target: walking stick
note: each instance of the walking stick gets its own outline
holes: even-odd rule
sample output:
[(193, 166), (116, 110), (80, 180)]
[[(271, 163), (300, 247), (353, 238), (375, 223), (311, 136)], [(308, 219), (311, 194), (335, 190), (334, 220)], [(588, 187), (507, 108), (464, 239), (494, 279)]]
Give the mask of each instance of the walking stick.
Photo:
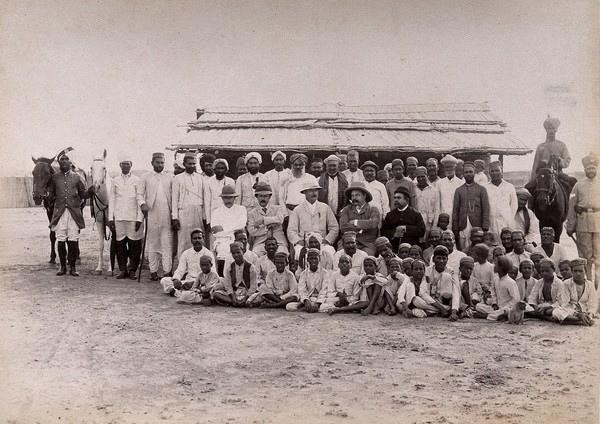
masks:
[(141, 275), (143, 264), (144, 259), (146, 244), (148, 228), (147, 220), (147, 216), (144, 216), (144, 227), (145, 225), (144, 232), (144, 238), (142, 246), (142, 250), (139, 267), (138, 276), (137, 280), (139, 283), (141, 279)]

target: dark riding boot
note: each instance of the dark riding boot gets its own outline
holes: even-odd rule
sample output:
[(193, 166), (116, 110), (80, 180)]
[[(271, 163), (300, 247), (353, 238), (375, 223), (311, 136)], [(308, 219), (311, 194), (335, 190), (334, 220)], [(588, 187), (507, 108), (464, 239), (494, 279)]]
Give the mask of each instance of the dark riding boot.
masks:
[(136, 278), (136, 273), (140, 264), (141, 259), (142, 241), (140, 240), (130, 240), (129, 243), (130, 247), (129, 252), (129, 257), (130, 265), (129, 274), (129, 278), (135, 280)]
[(116, 278), (119, 279), (123, 279), (128, 277), (127, 266), (127, 258), (128, 254), (127, 249), (127, 238), (116, 242), (116, 255), (119, 268), (120, 272)]
[(69, 274), (72, 276), (79, 276), (79, 274), (76, 269), (76, 263), (78, 255), (78, 242), (76, 241), (69, 241), (67, 242), (68, 246), (68, 260), (70, 269)]
[(60, 240), (57, 244), (57, 248), (60, 264), (60, 269), (57, 273), (56, 275), (65, 275), (66, 273), (67, 253), (66, 242)]

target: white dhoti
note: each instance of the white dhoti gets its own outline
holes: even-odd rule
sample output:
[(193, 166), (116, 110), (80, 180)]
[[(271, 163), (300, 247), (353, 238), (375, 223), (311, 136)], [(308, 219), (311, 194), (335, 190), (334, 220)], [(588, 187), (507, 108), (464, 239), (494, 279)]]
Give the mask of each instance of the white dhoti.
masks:
[(126, 237), (132, 240), (140, 240), (143, 238), (144, 230), (143, 223), (138, 231), (135, 230), (136, 221), (127, 221), (117, 220), (115, 222), (116, 238), (117, 241), (121, 241)]
[(148, 253), (150, 272), (157, 272), (161, 258), (162, 257), (163, 270), (167, 272), (171, 271), (172, 265), (172, 232), (168, 208), (165, 203), (164, 208), (159, 207), (155, 207), (149, 210), (148, 215), (148, 231), (146, 245), (146, 250)]
[(71, 241), (78, 241), (80, 235), (80, 231), (79, 227), (76, 223), (68, 209), (65, 209), (59, 220), (56, 225), (51, 228), (56, 234), (56, 240), (60, 242)]

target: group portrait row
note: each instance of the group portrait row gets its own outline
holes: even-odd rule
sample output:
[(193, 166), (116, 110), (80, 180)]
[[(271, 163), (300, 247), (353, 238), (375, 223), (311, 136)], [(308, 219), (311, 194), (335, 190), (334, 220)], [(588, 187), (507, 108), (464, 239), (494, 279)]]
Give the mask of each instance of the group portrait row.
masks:
[[(359, 151), (309, 158), (302, 153), (248, 151), (234, 164), (209, 152), (187, 151), (173, 173), (166, 172), (164, 152), (149, 154), (151, 170), (139, 177), (131, 173), (133, 161), (126, 153), (119, 157), (120, 174), (104, 182), (107, 193), (104, 221), (116, 243), (117, 279), (135, 279), (145, 257), (148, 261), (151, 282), (156, 282), (179, 303), (256, 308), (284, 308), (289, 311), (401, 315), (405, 318), (439, 316), (451, 319), (476, 318), (522, 323), (524, 316), (565, 324), (593, 325), (598, 315), (598, 272), (600, 268), (600, 187), (596, 176), (599, 158), (592, 153), (582, 159), (585, 178), (578, 181), (564, 172), (572, 163), (566, 144), (554, 138), (560, 122), (555, 117), (544, 121), (547, 137), (536, 149), (530, 182), (519, 188), (504, 179), (502, 162), (479, 159), (467, 162), (448, 154), (419, 163), (416, 157), (394, 158), (389, 164), (361, 161)], [(80, 232), (85, 226), (80, 201), (98, 196), (99, 184), (86, 185), (74, 170), (68, 152), (62, 153), (48, 187), (46, 200), (53, 205), (49, 228), (55, 233), (60, 264), (58, 275), (78, 275), (76, 268)], [(577, 243), (577, 255), (560, 243), (562, 230)], [(264, 155), (268, 154), (274, 169), (263, 169)], [(561, 199), (564, 208), (553, 210), (547, 206)]]

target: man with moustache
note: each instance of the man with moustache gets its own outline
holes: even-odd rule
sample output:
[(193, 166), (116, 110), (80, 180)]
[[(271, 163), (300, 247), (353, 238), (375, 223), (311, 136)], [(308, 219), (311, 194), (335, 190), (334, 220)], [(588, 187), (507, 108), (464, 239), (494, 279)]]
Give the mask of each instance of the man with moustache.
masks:
[(346, 178), (349, 184), (360, 181), (365, 181), (363, 171), (358, 167), (359, 163), (359, 153), (355, 150), (350, 150), (347, 154), (347, 159), (348, 169), (344, 170), (342, 173)]
[(395, 208), (395, 203), (394, 198), (397, 188), (402, 187), (406, 188), (409, 193), (409, 205), (414, 207), (415, 203), (415, 184), (407, 178), (404, 177), (404, 162), (400, 159), (394, 159), (392, 162), (392, 169), (393, 179), (389, 180), (386, 184), (387, 193), (390, 201), (390, 209)]
[(389, 199), (385, 185), (376, 179), (379, 167), (374, 162), (370, 161), (366, 161), (361, 166), (362, 171), (365, 179), (365, 186), (372, 195), (373, 199), (370, 203), (371, 205), (379, 210), (382, 220), (390, 210)]
[(409, 190), (405, 186), (401, 186), (395, 189), (394, 198), (394, 209), (388, 213), (382, 223), (381, 230), (381, 235), (387, 237), (391, 242), (395, 252), (397, 252), (400, 243), (418, 244), (420, 239), (425, 233), (425, 226), (421, 214), (413, 208), (409, 206), (410, 194)]
[(458, 160), (451, 155), (446, 155), (441, 161), (445, 171), (446, 177), (441, 179), (436, 183), (436, 187), (440, 195), (440, 213), (445, 213), (449, 215), (450, 219), (450, 225), (452, 225), (452, 217), (454, 201), (454, 195), (457, 188), (464, 184), (464, 180), (458, 178), (455, 174), (456, 167)]
[(257, 205), (257, 200), (255, 196), (255, 187), (259, 181), (270, 183), (269, 179), (264, 174), (259, 172), (262, 161), (262, 156), (257, 152), (251, 152), (246, 155), (244, 160), (248, 172), (242, 175), (237, 178), (235, 186), (237, 197), (235, 201), (236, 204), (244, 206), (247, 210)]
[(260, 257), (266, 254), (265, 241), (270, 237), (275, 238), (278, 243), (280, 250), (289, 253), (287, 247), (288, 243), (284, 233), (282, 225), (285, 217), (285, 213), (282, 206), (274, 204), (271, 201), (273, 194), (270, 184), (263, 182), (259, 182), (255, 190), (255, 195), (258, 201), (258, 205), (248, 211), (248, 222), (247, 226), (248, 234), (252, 241), (252, 251)]
[(304, 196), (301, 191), (305, 183), (310, 182), (317, 184), (316, 178), (312, 175), (305, 172), (305, 167), (309, 158), (303, 154), (297, 153), (290, 156), (290, 163), (292, 168), (289, 177), (283, 180), (279, 193), (279, 201), (278, 203), (286, 208), (286, 215), (290, 213), (294, 208), (304, 200)]
[[(354, 232), (358, 248), (369, 255), (374, 256), (375, 252), (375, 241), (378, 235), (378, 230), (381, 224), (381, 215), (378, 209), (369, 204), (373, 200), (371, 193), (367, 189), (364, 182), (359, 181), (350, 185), (345, 191), (346, 197), (350, 200), (350, 204), (344, 207), (341, 212), (340, 217), (340, 229), (343, 235), (347, 232)], [(334, 264), (336, 262), (334, 257)]]
[(271, 198), (271, 202), (276, 205), (280, 205), (280, 200), (279, 193), (284, 181), (289, 178), (291, 174), (291, 170), (284, 167), (287, 157), (285, 153), (281, 151), (276, 151), (271, 156), (271, 160), (275, 168), (270, 170), (265, 173), (265, 175), (269, 181), (273, 194)]
[(338, 218), (341, 211), (346, 204), (345, 189), (349, 186), (346, 177), (338, 171), (338, 166), (341, 160), (337, 155), (329, 155), (324, 161), (326, 168), (326, 172), (319, 178), (318, 183), (322, 190), (319, 191), (318, 196), (318, 201), (329, 205), (335, 217)]

